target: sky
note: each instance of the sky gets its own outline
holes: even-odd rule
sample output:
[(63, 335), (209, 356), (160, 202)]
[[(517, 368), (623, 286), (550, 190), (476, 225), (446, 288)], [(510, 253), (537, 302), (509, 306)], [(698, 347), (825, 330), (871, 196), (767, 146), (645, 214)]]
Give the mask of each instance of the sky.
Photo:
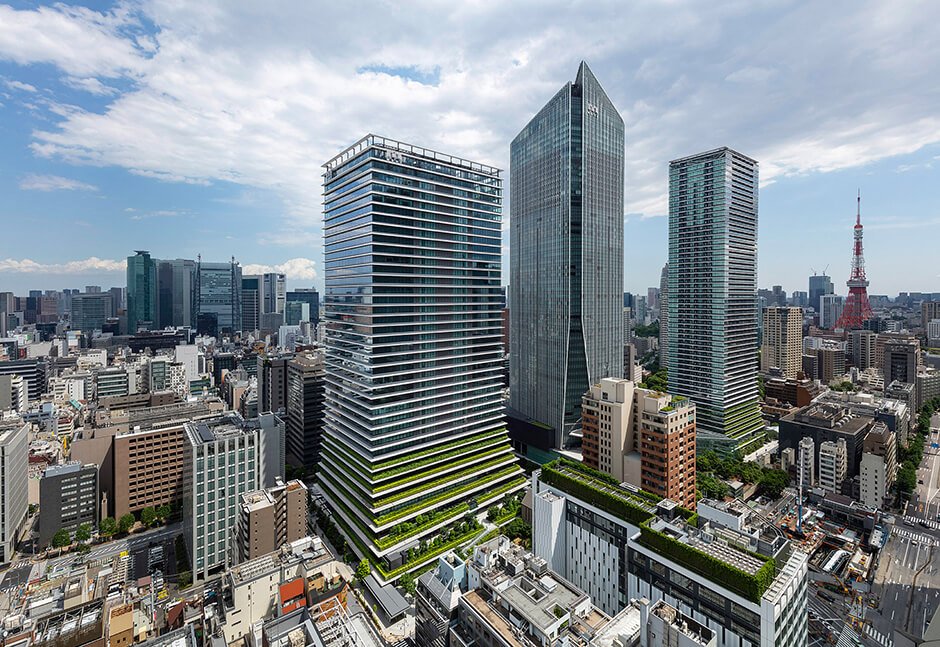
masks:
[[(586, 60), (625, 120), (625, 290), (637, 293), (657, 285), (667, 254), (668, 160), (726, 145), (760, 161), (759, 285), (807, 291), (807, 276), (826, 267), (843, 294), (850, 267), (856, 191), (861, 189), (869, 293), (895, 295), (900, 291), (940, 291), (940, 268), (935, 257), (940, 234), (940, 2), (793, 2), (782, 0), (624, 2), (478, 1), (363, 2), (208, 0), (129, 1), (81, 4), (0, 3), (0, 291), (124, 285), (124, 258), (141, 248), (158, 258), (238, 259), (248, 272), (282, 270), (290, 287), (322, 286), (321, 164), (370, 132), (508, 169), (509, 142)], [(509, 173), (504, 171), (504, 281), (508, 274)]]

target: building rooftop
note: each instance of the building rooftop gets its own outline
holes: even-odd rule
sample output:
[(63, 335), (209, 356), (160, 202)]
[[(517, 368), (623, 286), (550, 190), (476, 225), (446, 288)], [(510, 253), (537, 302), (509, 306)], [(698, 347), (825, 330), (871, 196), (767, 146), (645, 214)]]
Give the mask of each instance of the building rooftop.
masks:
[(211, 443), (221, 440), (246, 435), (259, 428), (257, 421), (246, 421), (238, 412), (227, 412), (222, 415), (209, 419), (193, 422), (188, 422), (185, 426), (190, 437), (195, 443)]
[(302, 561), (312, 561), (312, 566), (321, 563), (325, 563), (333, 559), (333, 555), (319, 537), (313, 536), (300, 539), (284, 546), (279, 550), (248, 561), (233, 567), (228, 571), (229, 578), (234, 585), (243, 584), (279, 571), (283, 567)]
[(43, 478), (49, 478), (79, 472), (85, 466), (79, 461), (72, 461), (65, 463), (46, 467), (43, 473)]
[(822, 402), (812, 404), (782, 418), (782, 420), (790, 420), (822, 428), (832, 429), (839, 432), (849, 434), (858, 433), (873, 421), (873, 417), (855, 414), (849, 407), (839, 403)]
[(700, 552), (750, 575), (756, 575), (768, 560), (759, 558), (751, 553), (707, 533), (699, 531), (681, 522), (669, 522), (660, 518), (651, 521), (649, 525), (650, 529), (664, 534)]
[(500, 172), (498, 168), (417, 146), (372, 134), (368, 134), (327, 162), (322, 166), (330, 172), (367, 149), (375, 147), (391, 149), (437, 161), (453, 166), (467, 168), (480, 173), (498, 177)]
[(630, 645), (638, 638), (642, 625), (642, 616), (639, 604), (635, 600), (630, 603), (597, 632), (589, 644), (592, 647), (621, 647), (625, 644)]
[(690, 639), (691, 644), (708, 645), (715, 637), (715, 633), (710, 629), (693, 618), (683, 613), (663, 600), (659, 600), (650, 609), (650, 614), (662, 619), (666, 625), (670, 626), (674, 630)]

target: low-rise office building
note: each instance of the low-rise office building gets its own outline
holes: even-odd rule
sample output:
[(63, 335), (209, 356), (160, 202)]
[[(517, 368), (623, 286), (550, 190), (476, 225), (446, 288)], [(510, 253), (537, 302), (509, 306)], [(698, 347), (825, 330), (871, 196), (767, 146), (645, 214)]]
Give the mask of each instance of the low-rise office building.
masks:
[(748, 513), (743, 517), (700, 501), (697, 522), (693, 524), (692, 512), (678, 507), (675, 503), (611, 484), (606, 478), (579, 464), (563, 461), (546, 465), (533, 474), (533, 552), (574, 585), (588, 593), (605, 613), (616, 613), (636, 598), (644, 597), (654, 602), (662, 599), (715, 633), (717, 646), (737, 647), (805, 644), (807, 632), (807, 555), (795, 549), (780, 531)]
[(53, 537), (62, 528), (72, 534), (83, 524), (88, 524), (90, 529), (96, 528), (100, 518), (99, 507), (98, 470), (97, 465), (83, 465), (77, 462), (46, 467), (39, 485), (40, 494), (39, 523), (39, 547), (45, 547), (50, 543)]

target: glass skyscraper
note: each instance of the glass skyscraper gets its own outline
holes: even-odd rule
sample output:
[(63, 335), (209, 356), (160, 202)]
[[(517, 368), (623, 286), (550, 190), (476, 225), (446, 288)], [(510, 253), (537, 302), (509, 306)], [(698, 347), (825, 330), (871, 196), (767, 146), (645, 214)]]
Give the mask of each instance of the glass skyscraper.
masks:
[(196, 264), (194, 260), (176, 259), (174, 260), (155, 260), (157, 271), (157, 290), (158, 308), (160, 328), (170, 327), (194, 326), (195, 320), (193, 307)]
[(126, 271), (127, 303), (127, 328), (128, 334), (135, 334), (139, 327), (150, 329), (158, 326), (157, 309), (157, 277), (155, 264), (148, 251), (136, 251), (134, 256), (127, 257)]
[(207, 263), (200, 260), (197, 265), (198, 297), (198, 314), (211, 316), (215, 319), (218, 333), (239, 331), (242, 325), (241, 297), (242, 287), (242, 269), (233, 259), (230, 263)]
[(757, 377), (758, 340), (757, 275), (758, 162), (728, 148), (722, 148), (670, 162), (669, 174), (668, 349), (668, 380), (670, 393), (687, 396), (697, 405), (697, 444), (700, 451), (712, 448), (720, 450), (746, 449), (762, 440), (763, 425), (759, 408)]
[(431, 560), (419, 544), (440, 535), (449, 545), (473, 534), (465, 515), (502, 499), (506, 493), (524, 486), (525, 480), (507, 440), (501, 398), (501, 183), (499, 169), (370, 134), (324, 165), (325, 289), (325, 420), (318, 480), (338, 524), (356, 552), (373, 560), (379, 579), (390, 580)]
[(590, 385), (605, 377), (623, 377), (624, 125), (620, 115), (586, 64), (581, 62), (575, 82), (566, 84), (515, 138), (511, 145), (510, 194), (511, 198), (510, 407), (526, 417), (551, 427), (550, 445), (556, 449), (570, 444), (570, 435), (579, 425), (582, 397)]

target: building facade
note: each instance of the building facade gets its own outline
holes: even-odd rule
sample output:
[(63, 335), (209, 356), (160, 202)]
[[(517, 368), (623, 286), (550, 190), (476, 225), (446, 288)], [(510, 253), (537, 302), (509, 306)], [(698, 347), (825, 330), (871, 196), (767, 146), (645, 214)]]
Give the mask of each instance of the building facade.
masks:
[(308, 489), (301, 480), (292, 480), (285, 483), (279, 482), (273, 487), (243, 494), (239, 505), (238, 534), (237, 550), (239, 562), (254, 559), (273, 552), (282, 546), (308, 536)]
[(284, 307), (286, 300), (286, 275), (281, 273), (264, 273), (262, 276), (262, 313), (284, 313)]
[(258, 275), (248, 275), (242, 277), (241, 289), (242, 311), (242, 319), (241, 330), (247, 334), (260, 330), (260, 323), (262, 303), (262, 278)]
[(73, 534), (81, 524), (87, 524), (90, 530), (96, 528), (100, 519), (99, 502), (98, 469), (97, 465), (83, 465), (77, 461), (63, 464), (47, 467), (40, 482), (39, 536), (38, 545), (43, 547), (49, 544), (56, 533), (62, 528)]
[(795, 307), (783, 307), (775, 306), (764, 309), (763, 326), (763, 334), (761, 352), (761, 370), (767, 372), (772, 368), (779, 368), (785, 378), (795, 378), (802, 368), (801, 362), (802, 352), (802, 309)]
[(194, 260), (180, 259), (172, 260), (155, 260), (157, 280), (157, 292), (159, 328), (194, 326), (196, 322), (194, 306), (194, 290), (196, 279), (196, 264)]
[(240, 328), (242, 323), (241, 298), (242, 284), (242, 271), (240, 265), (233, 260), (229, 263), (212, 263), (199, 261), (197, 265), (197, 291), (198, 315), (203, 317), (204, 321), (212, 320), (215, 324), (217, 333), (234, 332)]
[(763, 425), (759, 408), (757, 378), (757, 263), (758, 163), (727, 147), (670, 162), (669, 192), (669, 326), (668, 376), (670, 393), (689, 397), (696, 405), (699, 448), (746, 450), (761, 442)]
[[(524, 485), (503, 425), (500, 262), (501, 214), (501, 181), (494, 167), (369, 134), (325, 165), (325, 248), (326, 252), (325, 419), (318, 481), (340, 527), (360, 557), (371, 557), (381, 579), (408, 559), (408, 547), (460, 521), (469, 501), (484, 507)], [(424, 523), (412, 524), (419, 515)]]
[(0, 420), (0, 492), (0, 564), (7, 563), (12, 559), (18, 535), (28, 512), (28, 460), (29, 424), (17, 418), (11, 419)]
[(135, 256), (127, 257), (126, 267), (127, 325), (128, 334), (135, 334), (139, 328), (150, 329), (155, 327), (159, 324), (157, 310), (158, 305), (157, 294), (157, 277), (156, 266), (148, 251), (135, 251)]
[(319, 293), (316, 289), (308, 288), (299, 288), (286, 293), (286, 303), (297, 302), (307, 303), (308, 307), (308, 320), (315, 324), (319, 321), (320, 313), (320, 297)]
[(848, 453), (845, 439), (839, 439), (835, 441), (825, 441), (820, 444), (819, 453), (819, 469), (817, 481), (818, 487), (832, 493), (842, 493), (842, 485), (847, 476), (847, 461)]
[(862, 503), (877, 509), (882, 509), (885, 505), (887, 499), (891, 498), (890, 490), (895, 480), (897, 472), (897, 457), (896, 436), (883, 422), (877, 422), (865, 437), (860, 472), (860, 499)]
[(114, 462), (114, 479), (113, 506), (115, 519), (125, 514), (138, 512), (144, 508), (178, 504), (183, 498), (185, 443), (183, 430), (180, 425), (146, 430), (136, 430), (116, 435), (113, 442)]
[(302, 467), (312, 474), (319, 462), (323, 431), (325, 375), (324, 355), (322, 349), (297, 355), (288, 362), (287, 371), (287, 413), (286, 450), (288, 462), (297, 467)]
[(112, 302), (110, 293), (84, 293), (72, 295), (71, 303), (70, 320), (72, 330), (77, 330), (87, 335), (91, 335), (96, 330), (101, 330), (108, 318), (113, 315), (111, 310)]
[(809, 305), (818, 313), (822, 312), (821, 296), (834, 293), (834, 284), (830, 276), (824, 274), (818, 275), (809, 276), (809, 294), (808, 292)]
[(883, 349), (883, 361), (882, 368), (885, 384), (889, 384), (896, 380), (900, 382), (912, 384), (916, 382), (917, 369), (919, 362), (919, 343), (899, 341), (886, 343)]
[(238, 508), (243, 494), (259, 490), (263, 487), (265, 464), (266, 459), (259, 426), (247, 423), (238, 413), (228, 413), (220, 417), (184, 425), (186, 455), (184, 461), (185, 476), (184, 523), (183, 532), (189, 554), (194, 581), (203, 581), (209, 576), (223, 571), (236, 562), (236, 531), (239, 517)]
[(510, 406), (515, 412), (552, 428), (544, 444), (557, 449), (570, 445), (570, 434), (579, 424), (581, 397), (592, 384), (605, 377), (622, 378), (622, 349), (624, 126), (620, 114), (586, 64), (582, 62), (574, 83), (567, 83), (515, 138), (511, 144), (510, 293)]

